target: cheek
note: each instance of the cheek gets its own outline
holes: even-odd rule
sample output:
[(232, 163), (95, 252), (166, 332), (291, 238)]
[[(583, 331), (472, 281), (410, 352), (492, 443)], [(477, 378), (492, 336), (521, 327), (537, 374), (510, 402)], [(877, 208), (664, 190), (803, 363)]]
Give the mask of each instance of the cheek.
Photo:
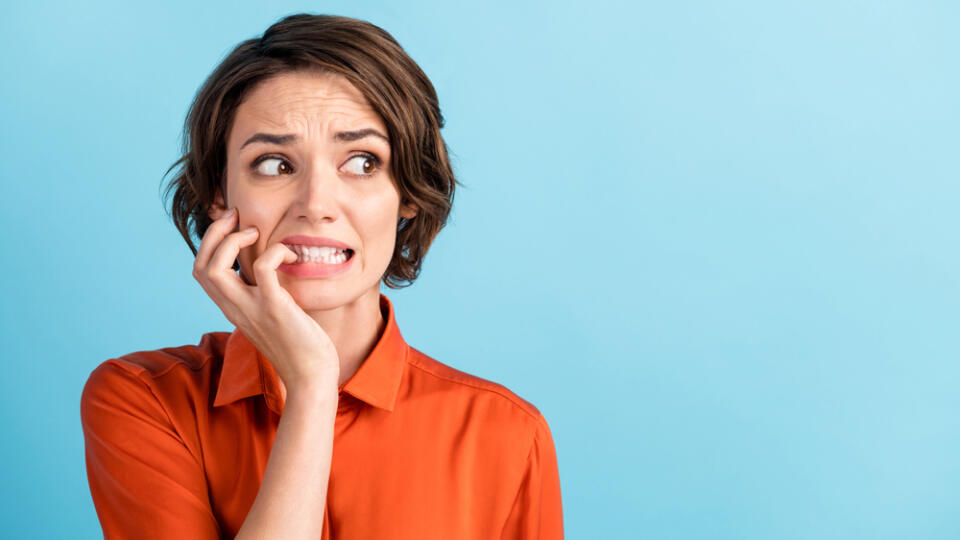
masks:
[(241, 231), (252, 226), (257, 227), (259, 234), (255, 244), (251, 247), (258, 246), (260, 252), (268, 243), (274, 241), (271, 236), (275, 230), (283, 214), (284, 201), (271, 197), (265, 193), (242, 192), (237, 194), (236, 198), (231, 201), (237, 208), (239, 216), (237, 231)]
[(399, 208), (399, 196), (392, 185), (381, 186), (376, 196), (368, 197), (361, 211), (358, 215), (365, 216), (366, 228), (375, 237), (378, 244), (391, 244), (395, 238)]
[(367, 220), (365, 228), (367, 232), (368, 241), (376, 245), (378, 250), (392, 253), (393, 245), (396, 234), (396, 219), (392, 209), (385, 208), (381, 206), (372, 210), (366, 215), (374, 217)]

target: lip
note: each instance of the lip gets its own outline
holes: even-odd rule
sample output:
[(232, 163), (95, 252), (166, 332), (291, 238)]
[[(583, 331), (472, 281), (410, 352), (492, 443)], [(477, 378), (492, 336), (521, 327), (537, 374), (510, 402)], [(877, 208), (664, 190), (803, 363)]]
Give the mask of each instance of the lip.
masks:
[(287, 244), (317, 246), (327, 246), (342, 249), (349, 249), (355, 252), (355, 250), (349, 245), (334, 239), (325, 237), (318, 237), (303, 235), (292, 235), (282, 239), (280, 243)]
[(337, 264), (329, 264), (321, 262), (315, 262), (297, 263), (289, 264), (283, 263), (278, 266), (277, 270), (296, 277), (307, 278), (320, 278), (332, 276), (346, 272), (351, 266), (356, 256), (355, 251), (345, 262)]

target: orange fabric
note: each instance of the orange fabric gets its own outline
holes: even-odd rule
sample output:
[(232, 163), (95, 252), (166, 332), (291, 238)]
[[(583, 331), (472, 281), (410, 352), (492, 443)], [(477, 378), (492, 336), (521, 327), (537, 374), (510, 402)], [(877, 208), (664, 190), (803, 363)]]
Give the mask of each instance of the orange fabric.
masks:
[[(398, 328), (390, 299), (380, 294), (380, 305), (388, 324), (370, 355), (340, 390), (323, 534), (323, 539), (558, 539), (563, 537), (561, 496), (555, 448), (549, 426), (537, 408), (501, 385), (461, 372), (437, 361), (405, 343)], [(81, 411), (88, 479), (95, 508), (107, 540), (124, 538), (177, 540), (234, 538), (257, 495), (283, 408), (278, 379), (272, 366), (240, 331), (205, 333), (199, 344), (137, 352), (102, 362), (90, 375), (82, 392)], [(304, 506), (302, 512), (323, 511)]]

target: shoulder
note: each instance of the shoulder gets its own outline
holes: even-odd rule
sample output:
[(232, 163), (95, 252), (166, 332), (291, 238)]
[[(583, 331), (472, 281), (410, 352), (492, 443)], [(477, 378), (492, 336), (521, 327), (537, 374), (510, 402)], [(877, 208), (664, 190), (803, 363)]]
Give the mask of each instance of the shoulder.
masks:
[(410, 352), (407, 356), (407, 362), (410, 368), (411, 385), (415, 385), (422, 391), (438, 397), (448, 404), (461, 404), (475, 410), (482, 411), (499, 422), (508, 421), (504, 426), (511, 424), (530, 434), (549, 429), (545, 418), (534, 404), (523, 398), (505, 385), (459, 370), (437, 360), (410, 346)]
[(85, 383), (82, 393), (82, 402), (130, 399), (134, 397), (153, 398), (162, 402), (187, 395), (195, 397), (205, 396), (209, 391), (211, 381), (222, 364), (223, 352), (229, 332), (210, 332), (202, 336), (198, 344), (137, 351), (103, 361), (92, 370)]
[(107, 360), (100, 364), (96, 369), (121, 369), (135, 375), (148, 379), (159, 378), (174, 370), (183, 369), (191, 371), (198, 371), (210, 367), (211, 360), (222, 359), (224, 348), (230, 332), (211, 332), (203, 335), (198, 344), (137, 351), (133, 352)]

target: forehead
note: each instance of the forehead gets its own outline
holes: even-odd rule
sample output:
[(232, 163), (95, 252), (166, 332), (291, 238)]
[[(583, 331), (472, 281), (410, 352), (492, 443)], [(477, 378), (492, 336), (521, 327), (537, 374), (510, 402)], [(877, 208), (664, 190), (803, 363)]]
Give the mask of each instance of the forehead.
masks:
[(321, 129), (352, 129), (365, 126), (378, 127), (385, 131), (384, 122), (359, 90), (344, 77), (338, 74), (300, 71), (280, 74), (260, 82), (246, 95), (236, 112), (230, 136), (230, 147), (238, 138), (264, 128), (284, 129), (289, 132), (304, 132)]

